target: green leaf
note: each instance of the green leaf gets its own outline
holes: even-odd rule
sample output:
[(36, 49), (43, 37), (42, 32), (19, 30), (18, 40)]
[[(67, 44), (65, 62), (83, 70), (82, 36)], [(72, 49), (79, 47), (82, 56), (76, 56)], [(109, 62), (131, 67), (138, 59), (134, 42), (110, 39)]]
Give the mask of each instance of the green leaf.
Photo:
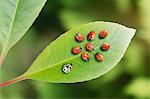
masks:
[[(93, 79), (105, 74), (109, 71), (120, 61), (124, 54), (131, 40), (135, 33), (135, 29), (128, 28), (124, 26), (120, 25), (116, 23), (105, 22), (101, 22), (97, 21), (99, 22), (93, 22), (79, 26), (63, 34), (48, 46), (37, 58), (33, 63), (29, 69), (22, 75), (14, 79), (4, 83), (0, 84), (0, 86), (4, 86), (21, 80), (28, 79), (40, 80), (41, 81), (55, 83), (70, 83), (81, 82)], [(90, 31), (94, 31), (97, 33), (96, 37), (94, 41), (90, 42), (94, 44), (95, 50), (91, 52), (87, 52), (89, 53), (91, 57), (90, 61), (86, 62), (81, 59), (81, 53), (77, 55), (72, 54), (71, 51), (74, 46), (80, 46), (83, 48), (81, 52), (85, 52), (85, 44), (90, 41), (88, 41), (86, 37), (87, 35)], [(66, 74), (62, 71), (62, 68), (64, 64), (69, 64), (67, 63), (71, 63), (73, 68), (70, 73)], [(100, 40), (98, 36), (99, 32), (103, 29), (107, 29), (109, 31), (109, 35), (105, 38)], [(82, 33), (85, 37), (84, 41), (80, 42), (76, 42), (74, 38), (75, 36), (78, 32)], [(101, 49), (100, 48), (103, 42), (107, 42), (111, 45), (110, 49), (107, 51), (101, 51)], [(95, 54), (98, 52), (102, 54), (103, 54), (104, 60), (101, 62), (96, 61), (95, 58)]]
[(8, 51), (11, 47), (17, 43), (30, 27), (36, 18), (39, 14), (39, 13), (44, 5), (46, 1), (47, 0), (0, 0), (0, 62), (2, 65), (2, 62)]
[[(38, 57), (34, 62), (29, 69), (23, 76), (29, 79), (33, 79), (47, 82), (58, 83), (69, 83), (80, 82), (90, 80), (98, 77), (102, 75), (103, 75), (109, 71), (120, 61), (124, 54), (131, 40), (135, 33), (135, 30), (126, 27), (118, 24), (117, 23), (103, 22), (92, 22), (87, 24), (79, 26), (69, 31), (62, 35), (48, 46)], [(91, 42), (95, 45), (95, 50), (89, 53), (91, 56), (90, 62), (86, 62), (81, 59), (81, 53), (77, 55), (73, 55), (71, 52), (72, 47), (79, 45), (83, 48), (82, 52), (86, 51), (85, 49), (85, 45), (88, 41), (86, 38), (87, 34), (91, 31), (95, 31), (97, 33), (96, 38), (95, 40)], [(63, 73), (62, 70), (62, 66), (68, 63), (72, 63), (73, 67), (72, 71), (68, 74)], [(109, 31), (109, 35), (104, 39), (100, 40), (98, 36), (98, 34), (102, 29), (106, 29)], [(81, 33), (85, 36), (85, 40), (82, 42), (76, 42), (74, 38), (75, 34), (79, 32)], [(104, 42), (108, 42), (111, 46), (111, 48), (107, 51), (102, 51), (100, 50), (101, 44)], [(94, 57), (94, 55), (98, 52), (102, 53), (104, 57), (104, 61), (102, 62), (97, 62)]]

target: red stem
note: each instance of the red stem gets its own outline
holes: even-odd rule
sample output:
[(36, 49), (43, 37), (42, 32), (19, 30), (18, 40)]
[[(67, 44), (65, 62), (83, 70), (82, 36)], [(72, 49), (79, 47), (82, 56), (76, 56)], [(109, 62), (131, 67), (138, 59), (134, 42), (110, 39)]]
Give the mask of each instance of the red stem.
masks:
[(19, 81), (27, 79), (24, 77), (20, 76), (18, 77), (17, 77), (11, 80), (4, 82), (0, 84), (0, 87), (2, 87), (15, 83)]

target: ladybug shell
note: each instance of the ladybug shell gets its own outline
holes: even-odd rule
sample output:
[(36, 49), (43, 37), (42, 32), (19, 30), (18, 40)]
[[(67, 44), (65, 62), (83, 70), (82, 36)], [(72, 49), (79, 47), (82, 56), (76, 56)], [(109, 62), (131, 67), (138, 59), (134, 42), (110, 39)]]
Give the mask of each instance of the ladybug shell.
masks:
[(103, 55), (99, 53), (96, 53), (95, 57), (97, 61), (103, 61)]
[(76, 41), (80, 42), (84, 40), (84, 36), (81, 34), (77, 33), (75, 37)]
[(92, 52), (90, 51), (94, 50), (94, 45), (90, 43), (87, 43), (86, 46), (86, 50)]
[(89, 41), (94, 40), (96, 35), (96, 32), (92, 31), (88, 34), (87, 38)]
[(88, 53), (84, 52), (83, 52), (81, 56), (82, 56), (82, 60), (87, 61), (91, 60), (90, 59), (90, 55)]
[(105, 51), (109, 49), (110, 47), (111, 46), (107, 43), (103, 43), (101, 49)]
[(99, 34), (100, 39), (101, 38), (105, 38), (108, 34), (108, 30), (101, 30)]
[(72, 53), (75, 54), (79, 54), (82, 50), (83, 49), (79, 46), (75, 46), (77, 47), (72, 48)]
[(72, 64), (66, 64), (62, 67), (64, 68), (62, 69), (64, 73), (68, 73), (71, 72), (72, 68)]

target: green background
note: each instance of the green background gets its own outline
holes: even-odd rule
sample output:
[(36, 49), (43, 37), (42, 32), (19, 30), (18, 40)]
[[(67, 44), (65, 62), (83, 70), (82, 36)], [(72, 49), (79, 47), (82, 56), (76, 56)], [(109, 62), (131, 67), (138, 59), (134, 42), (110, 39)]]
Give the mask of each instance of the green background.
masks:
[(41, 99), (78, 98), (140, 98), (138, 99), (145, 98), (145, 99), (150, 98), (150, 78), (149, 80), (150, 72), (150, 62), (149, 64), (150, 56), (149, 48), (150, 42), (150, 11), (149, 0), (48, 0), (48, 1), (39, 16), (36, 20), (33, 25), (27, 33), (20, 42), (15, 45), (10, 51), (7, 56), (5, 61), (0, 71), (1, 79), (0, 77), (0, 82), (6, 81), (19, 75), (25, 72), (39, 54), (48, 44), (54, 40), (60, 35), (69, 29), (88, 22), (95, 21), (105, 21), (118, 22), (124, 25), (131, 27), (138, 29), (137, 30), (136, 34), (123, 58), (119, 64), (112, 70), (108, 73), (101, 77), (97, 79), (86, 82), (71, 84), (53, 84), (30, 80), (23, 81), (0, 89), (0, 99)]

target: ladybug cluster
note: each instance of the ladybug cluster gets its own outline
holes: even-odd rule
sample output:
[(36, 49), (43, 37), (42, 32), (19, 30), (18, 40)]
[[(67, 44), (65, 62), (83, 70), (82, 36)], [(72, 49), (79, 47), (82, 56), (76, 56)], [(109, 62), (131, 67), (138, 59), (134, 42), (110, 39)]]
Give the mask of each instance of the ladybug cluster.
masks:
[[(94, 31), (92, 31), (88, 33), (87, 38), (88, 41), (93, 41), (94, 40), (96, 36), (96, 32)], [(85, 47), (88, 52), (90, 52), (94, 50), (94, 44), (90, 43), (92, 42), (87, 42), (89, 43), (86, 43)], [(102, 39), (106, 37), (107, 37), (108, 33), (108, 30), (104, 30), (106, 29), (102, 30), (99, 32), (99, 38)], [(82, 42), (84, 40), (84, 36), (82, 34), (78, 33), (75, 35), (75, 40), (78, 42)], [(83, 52), (81, 55), (82, 60), (87, 61), (91, 60), (90, 59), (90, 55), (86, 52)], [(79, 54), (82, 50), (83, 49), (79, 46), (74, 46), (76, 47), (72, 48), (72, 53), (75, 54)], [(109, 44), (104, 42), (100, 48), (102, 51), (105, 51), (109, 49), (110, 47), (110, 45)], [(96, 53), (95, 56), (96, 60), (99, 61), (103, 61), (103, 55), (99, 53)]]
[[(90, 43), (96, 38), (96, 32), (94, 31), (90, 31), (92, 32), (89, 32), (87, 36), (87, 40), (90, 42), (86, 43), (85, 48), (87, 52), (83, 52), (82, 52), (82, 49), (81, 46), (76, 46), (72, 48), (71, 52), (76, 55), (80, 53), (81, 53), (81, 51), (82, 53), (81, 56), (82, 60), (85, 61), (89, 61), (90, 59), (90, 54), (88, 52), (92, 52), (94, 49), (94, 44)], [(107, 31), (109, 30), (104, 30), (106, 29), (102, 30), (99, 32), (99, 39), (102, 39), (107, 37), (109, 32)], [(84, 40), (84, 36), (82, 34), (78, 33), (75, 35), (75, 40), (78, 42), (82, 42)], [(64, 73), (68, 73), (70, 72), (72, 68), (72, 63), (71, 65), (67, 64), (66, 66), (66, 63), (63, 67), (63, 71)], [(106, 42), (102, 43), (102, 44), (100, 48), (102, 51), (107, 51), (110, 47), (111, 46), (107, 43)], [(103, 61), (103, 59), (104, 59), (102, 54), (100, 53), (96, 53), (95, 55), (95, 59), (99, 62)]]

